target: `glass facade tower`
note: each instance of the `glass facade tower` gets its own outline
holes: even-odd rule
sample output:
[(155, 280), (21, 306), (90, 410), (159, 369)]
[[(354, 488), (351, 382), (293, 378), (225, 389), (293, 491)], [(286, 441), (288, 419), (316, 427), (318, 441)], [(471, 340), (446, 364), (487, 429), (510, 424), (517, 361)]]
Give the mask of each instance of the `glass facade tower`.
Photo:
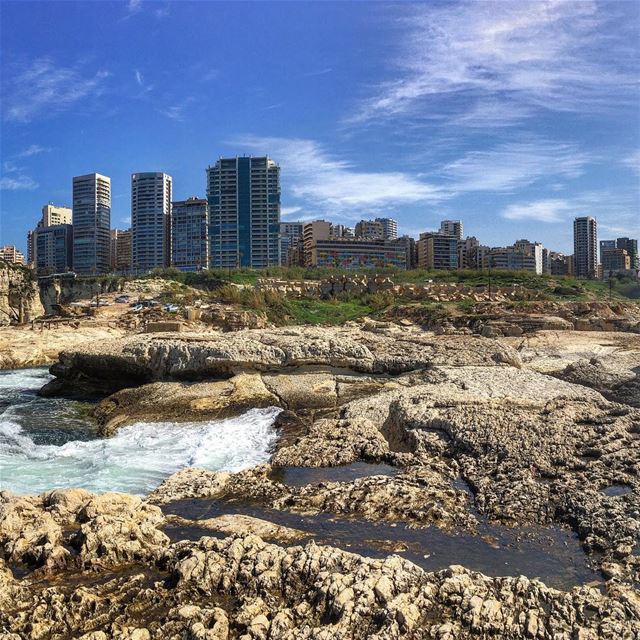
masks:
[(73, 269), (80, 274), (91, 274), (108, 273), (110, 269), (110, 247), (111, 185), (110, 178), (97, 173), (73, 177)]
[(280, 167), (267, 156), (251, 157), (221, 158), (207, 169), (207, 198), (209, 205), (209, 261), (211, 267), (235, 268), (240, 266), (258, 268), (278, 265), (280, 261), (279, 231), (280, 227)]

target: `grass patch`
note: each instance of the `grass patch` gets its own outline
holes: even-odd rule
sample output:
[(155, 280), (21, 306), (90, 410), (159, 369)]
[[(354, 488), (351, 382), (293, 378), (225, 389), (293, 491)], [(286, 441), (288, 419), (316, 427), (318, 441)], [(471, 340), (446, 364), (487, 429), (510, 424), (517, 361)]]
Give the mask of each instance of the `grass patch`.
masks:
[(372, 313), (374, 308), (360, 301), (351, 301), (304, 299), (292, 299), (286, 301), (286, 307), (289, 314), (290, 324), (331, 325), (340, 325), (348, 321), (363, 317)]
[[(291, 281), (300, 280), (320, 280), (333, 277), (372, 277), (376, 275), (389, 277), (397, 284), (404, 283), (423, 284), (429, 281), (437, 283), (460, 283), (472, 287), (491, 286), (496, 288), (518, 285), (546, 296), (550, 299), (579, 301), (596, 299), (603, 300), (610, 298), (609, 283), (598, 280), (581, 280), (568, 276), (538, 275), (527, 271), (487, 270), (426, 271), (418, 269), (406, 271), (390, 268), (377, 271), (351, 271), (327, 268), (273, 267), (260, 270), (244, 268), (238, 269), (212, 269), (199, 272), (182, 272), (176, 269), (156, 269), (145, 277), (159, 277), (210, 292), (220, 288), (229, 283), (248, 286), (255, 285), (259, 278), (272, 278)], [(640, 298), (640, 284), (629, 277), (615, 277), (612, 282), (611, 298)]]

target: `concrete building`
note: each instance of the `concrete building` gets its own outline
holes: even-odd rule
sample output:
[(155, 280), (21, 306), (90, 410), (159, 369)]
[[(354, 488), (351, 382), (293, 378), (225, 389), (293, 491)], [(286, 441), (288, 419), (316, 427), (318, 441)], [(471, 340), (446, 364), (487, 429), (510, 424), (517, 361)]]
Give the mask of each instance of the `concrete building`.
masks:
[(576, 277), (583, 278), (597, 278), (597, 273), (598, 260), (597, 251), (598, 247), (597, 240), (597, 223), (595, 219), (589, 216), (575, 218), (574, 223), (574, 265)]
[(487, 255), (487, 268), (506, 270), (523, 270), (537, 273), (541, 263), (541, 258), (539, 260), (534, 253), (528, 253), (523, 251), (515, 246), (497, 247), (491, 249)]
[(526, 255), (534, 258), (535, 264), (535, 273), (539, 275), (543, 273), (544, 262), (543, 257), (543, 246), (537, 242), (531, 242), (525, 239), (521, 239), (516, 241), (513, 246), (513, 250), (516, 252), (520, 252)]
[(59, 224), (39, 227), (33, 231), (33, 267), (39, 275), (46, 275), (56, 273), (64, 273), (73, 270), (73, 226), (69, 224)]
[(442, 235), (455, 237), (456, 239), (461, 240), (463, 236), (463, 225), (462, 221), (458, 220), (443, 220), (440, 225), (440, 229), (439, 233)]
[(97, 173), (73, 177), (73, 269), (80, 274), (93, 274), (108, 273), (110, 269), (110, 233), (111, 201), (111, 183), (110, 178)]
[(446, 236), (439, 233), (431, 232), (421, 233), (417, 243), (417, 259), (419, 268), (431, 270), (436, 269), (441, 269), (454, 270), (458, 268), (458, 239), (453, 236)]
[(113, 271), (128, 273), (132, 271), (133, 262), (132, 259), (132, 240), (133, 234), (131, 229), (123, 230), (111, 229), (111, 267)]
[(458, 248), (458, 266), (462, 269), (468, 269), (479, 268), (472, 264), (472, 249), (480, 245), (479, 241), (476, 237), (472, 236), (462, 240), (458, 240), (457, 246)]
[(210, 263), (212, 267), (242, 267), (263, 268), (280, 264), (280, 167), (268, 156), (252, 157), (220, 158), (215, 165), (207, 168), (207, 197), (209, 206), (210, 226), (209, 232), (210, 244)]
[[(43, 206), (40, 220), (38, 221), (36, 229), (59, 225), (68, 225), (72, 224), (72, 209), (68, 207), (54, 205), (50, 202)], [(30, 266), (35, 266), (35, 256), (34, 231), (30, 230), (27, 235), (27, 261)]]
[(355, 226), (355, 238), (372, 239), (385, 239), (385, 227), (383, 223), (377, 220), (360, 220)]
[(141, 272), (169, 266), (171, 254), (170, 233), (170, 224), (172, 193), (172, 177), (161, 172), (132, 173), (131, 180), (132, 258), (134, 271)]
[(600, 257), (602, 257), (603, 253), (607, 250), (616, 248), (616, 241), (614, 240), (600, 240), (599, 243)]
[(295, 263), (295, 255), (298, 245), (302, 243), (304, 223), (300, 222), (280, 222), (280, 258), (282, 266), (290, 266)]
[(414, 238), (408, 235), (402, 235), (404, 236), (386, 241), (392, 244), (404, 248), (406, 255), (406, 269), (413, 269), (417, 267), (417, 251), (416, 242)]
[(556, 275), (560, 276), (565, 275), (569, 275), (570, 271), (570, 262), (572, 262), (572, 257), (558, 252), (550, 251), (549, 254), (549, 273), (552, 275)]
[(54, 205), (54, 204), (50, 202), (42, 207), (42, 217), (38, 225), (44, 227), (65, 224), (72, 224), (72, 209), (68, 207)]
[(27, 233), (27, 254), (26, 263), (29, 267), (33, 267), (34, 265), (35, 250), (34, 245), (34, 230), (29, 230)]
[(0, 248), (0, 258), (8, 262), (15, 264), (25, 265), (25, 259), (24, 254), (13, 245), (5, 245)]
[(303, 247), (302, 266), (311, 266), (311, 249), (315, 242), (321, 240), (329, 240), (332, 236), (332, 229), (333, 225), (329, 222), (324, 220), (318, 220), (304, 223), (303, 228)]
[(489, 255), (491, 251), (491, 247), (487, 246), (488, 245), (473, 244), (469, 249), (467, 256), (467, 268), (480, 270), (489, 268)]
[(405, 245), (397, 241), (387, 241), (383, 239), (374, 239), (370, 240), (342, 238), (315, 239), (309, 247), (308, 256), (308, 266), (317, 267), (339, 268), (351, 270), (366, 269), (381, 269), (391, 267), (402, 269), (407, 269), (407, 250)]
[(193, 196), (183, 201), (176, 201), (172, 203), (171, 228), (172, 266), (183, 271), (197, 271), (208, 268), (209, 262), (209, 208), (207, 200)]
[(355, 233), (354, 228), (341, 224), (331, 224), (331, 237), (338, 238), (355, 238)]
[(626, 250), (621, 248), (607, 248), (601, 255), (601, 259), (602, 279), (608, 279), (611, 275), (629, 270), (631, 267), (631, 260)]
[(616, 248), (626, 250), (630, 259), (630, 269), (640, 269), (640, 264), (638, 250), (638, 240), (625, 237), (617, 238), (616, 243)]
[(398, 238), (398, 225), (396, 220), (391, 218), (376, 218), (375, 222), (381, 223), (383, 228), (383, 235), (384, 239), (389, 240), (394, 240)]

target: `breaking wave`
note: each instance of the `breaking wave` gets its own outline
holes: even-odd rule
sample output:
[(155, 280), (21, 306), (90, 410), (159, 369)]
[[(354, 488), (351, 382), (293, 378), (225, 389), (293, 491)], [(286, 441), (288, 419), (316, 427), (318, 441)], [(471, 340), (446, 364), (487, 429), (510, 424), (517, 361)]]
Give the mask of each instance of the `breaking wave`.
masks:
[(38, 388), (47, 381), (47, 375), (38, 369), (1, 375), (0, 394), (7, 401), (6, 391), (21, 391), (21, 404), (9, 403), (0, 419), (0, 488), (17, 493), (38, 493), (60, 487), (81, 487), (95, 492), (120, 491), (140, 495), (149, 493), (167, 476), (183, 468), (193, 466), (215, 470), (238, 471), (267, 461), (277, 438), (274, 422), (280, 410), (276, 408), (254, 409), (236, 418), (203, 422), (181, 423), (136, 423), (120, 429), (113, 437), (106, 439), (73, 439), (60, 444), (42, 443), (42, 427), (37, 438), (29, 430), (29, 403), (36, 403), (40, 419), (49, 402), (52, 409), (51, 420), (61, 419), (59, 404), (47, 399), (29, 399), (24, 392)]

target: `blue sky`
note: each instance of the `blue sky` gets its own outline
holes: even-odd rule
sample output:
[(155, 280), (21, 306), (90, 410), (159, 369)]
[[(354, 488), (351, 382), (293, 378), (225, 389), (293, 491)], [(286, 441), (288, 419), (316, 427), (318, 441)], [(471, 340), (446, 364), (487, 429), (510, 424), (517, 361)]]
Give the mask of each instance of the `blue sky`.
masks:
[(437, 227), (441, 218), (462, 218), (466, 232), (491, 245), (503, 245), (525, 236), (553, 249), (572, 252), (572, 217), (589, 214), (599, 219), (599, 237), (640, 236), (640, 120), (639, 55), (640, 3), (579, 1), (382, 3), (366, 2), (265, 2), (245, 3), (133, 0), (126, 2), (20, 2), (4, 0), (1, 5), (2, 77), (1, 217), (0, 242), (26, 247), (26, 231), (35, 225), (43, 203), (69, 204), (72, 176), (96, 171), (112, 177), (112, 227), (129, 225), (131, 172), (163, 170), (174, 176), (174, 199), (205, 194), (205, 168), (221, 155), (268, 154), (282, 165), (283, 220), (324, 218), (350, 224), (363, 217), (386, 215), (398, 218), (400, 231), (414, 234)]

